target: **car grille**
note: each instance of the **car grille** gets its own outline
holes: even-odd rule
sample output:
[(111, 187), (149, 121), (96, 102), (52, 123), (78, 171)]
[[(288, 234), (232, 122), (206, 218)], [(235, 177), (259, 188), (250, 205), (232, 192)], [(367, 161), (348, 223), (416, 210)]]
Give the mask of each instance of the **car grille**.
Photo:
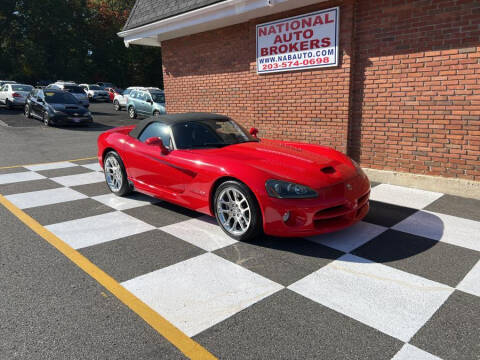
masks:
[(357, 218), (364, 215), (364, 213), (368, 207), (368, 200), (370, 192), (366, 193), (354, 201), (350, 203), (346, 203), (332, 207), (327, 208), (319, 211), (314, 215), (313, 221), (315, 228), (321, 228), (326, 225), (335, 227), (340, 226), (349, 222), (353, 219)]

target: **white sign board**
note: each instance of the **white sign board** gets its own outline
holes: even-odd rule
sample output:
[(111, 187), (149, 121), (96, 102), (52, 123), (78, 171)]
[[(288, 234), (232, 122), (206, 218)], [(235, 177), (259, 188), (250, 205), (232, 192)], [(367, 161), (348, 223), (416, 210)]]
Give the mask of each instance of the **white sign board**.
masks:
[(256, 29), (257, 69), (257, 74), (285, 71), (299, 70), (312, 68), (338, 66), (339, 7), (336, 7), (303, 15), (257, 25)]

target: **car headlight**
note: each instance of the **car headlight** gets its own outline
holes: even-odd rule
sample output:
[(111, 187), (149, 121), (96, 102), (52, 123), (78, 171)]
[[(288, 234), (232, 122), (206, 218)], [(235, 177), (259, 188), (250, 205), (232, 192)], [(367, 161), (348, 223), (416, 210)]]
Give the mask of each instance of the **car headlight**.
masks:
[(306, 186), (290, 182), (277, 180), (268, 180), (265, 185), (268, 194), (273, 197), (278, 198), (312, 198), (318, 195), (315, 191)]

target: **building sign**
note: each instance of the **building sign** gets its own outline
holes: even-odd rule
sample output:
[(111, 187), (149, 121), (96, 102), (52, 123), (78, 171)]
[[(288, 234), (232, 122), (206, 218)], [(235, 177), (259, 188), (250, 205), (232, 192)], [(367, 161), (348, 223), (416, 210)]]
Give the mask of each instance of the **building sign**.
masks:
[(323, 67), (338, 66), (338, 40), (339, 18), (339, 8), (336, 7), (316, 12), (257, 25), (256, 31), (257, 59), (257, 74)]

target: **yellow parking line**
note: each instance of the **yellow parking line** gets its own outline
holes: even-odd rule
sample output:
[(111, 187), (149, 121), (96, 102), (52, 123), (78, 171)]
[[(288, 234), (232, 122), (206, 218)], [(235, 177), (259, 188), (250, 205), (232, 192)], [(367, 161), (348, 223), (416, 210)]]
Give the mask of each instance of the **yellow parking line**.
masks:
[(72, 162), (86, 160), (90, 160), (97, 159), (96, 155), (95, 157), (89, 157), (76, 159), (70, 160), (57, 161), (41, 163), (32, 164), (16, 165), (0, 167), (0, 170), (4, 169), (17, 168), (26, 166), (37, 165), (41, 165), (58, 163), (63, 162)]
[(21, 210), (0, 194), (0, 203), (34, 232), (40, 236), (49, 243), (104, 287), (137, 314), (146, 322), (190, 359), (215, 359), (217, 358), (199, 344), (185, 334), (122, 286), (114, 279), (98, 267), (77, 251), (44, 227), (34, 219)]

